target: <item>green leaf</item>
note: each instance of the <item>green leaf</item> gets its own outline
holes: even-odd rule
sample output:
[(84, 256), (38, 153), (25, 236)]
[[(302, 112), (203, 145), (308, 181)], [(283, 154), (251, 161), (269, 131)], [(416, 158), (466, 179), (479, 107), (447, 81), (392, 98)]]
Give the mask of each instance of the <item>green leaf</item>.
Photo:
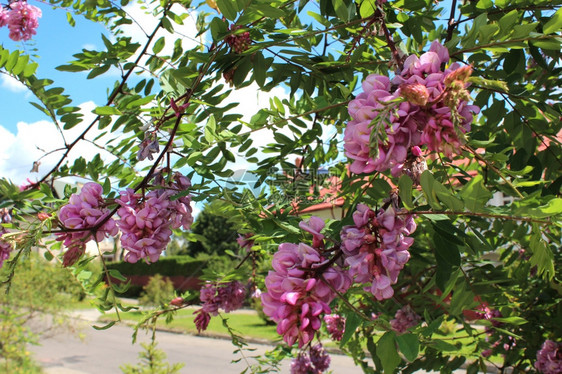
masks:
[[(362, 18), (366, 18), (370, 17), (374, 14), (376, 7), (376, 0), (363, 0), (360, 7), (360, 14)], [(404, 14), (406, 13), (398, 13), (397, 18)], [(408, 19), (406, 18), (399, 22), (404, 22)]]
[(475, 295), (468, 287), (465, 283), (462, 283), (462, 286), (455, 288), (451, 300), (449, 312), (453, 315), (460, 315), (463, 310), (468, 310), (479, 304), (474, 301)]
[(429, 324), (429, 325), (422, 330), (422, 335), (426, 337), (428, 337), (435, 333), (442, 323), (445, 315), (441, 315), (430, 323)]
[(33, 62), (34, 63), (27, 64), (24, 69), (23, 72), (23, 76), (25, 77), (29, 77), (33, 75), (37, 69), (38, 65), (37, 63)]
[(551, 281), (554, 277), (555, 272), (554, 265), (554, 255), (550, 249), (541, 237), (540, 230), (535, 226), (533, 230), (533, 234), (530, 241), (530, 248), (532, 252), (532, 255), (530, 259), (531, 266), (537, 266), (537, 274), (542, 275), (545, 280)]
[(395, 338), (395, 334), (392, 330), (384, 334), (379, 340), (376, 345), (377, 349), (377, 354), (383, 366), (384, 374), (393, 374), (401, 360), (396, 348)]
[(379, 370), (382, 368), (382, 364), (379, 359), (377, 354), (376, 345), (374, 341), (373, 336), (369, 336), (367, 340), (367, 348), (370, 354), (374, 364), (377, 369)]
[(110, 328), (118, 321), (112, 321), (107, 324), (102, 326), (98, 326), (94, 325), (92, 327), (97, 330), (105, 330)]
[(47, 261), (51, 261), (54, 257), (50, 251), (45, 251), (44, 253), (44, 257)]
[(17, 62), (19, 57), (19, 51), (15, 50), (17, 51), (13, 51), (9, 56), (4, 66), (7, 71), (11, 72), (13, 68)]
[(107, 64), (95, 68), (91, 70), (92, 71), (88, 74), (87, 79), (91, 79), (103, 74), (108, 71), (111, 66), (112, 65)]
[(476, 3), (476, 8), (484, 10), (492, 7), (493, 5), (493, 4), (492, 0), (479, 0), (477, 4)]
[(457, 246), (445, 238), (441, 234), (436, 233), (433, 238), (433, 241), (435, 245), (435, 253), (437, 262), (442, 262), (450, 266), (459, 266), (461, 261), (460, 254)]
[(157, 53), (161, 52), (165, 45), (165, 37), (160, 37), (154, 44), (152, 50), (154, 54), (159, 54)]
[(23, 55), (18, 58), (17, 62), (12, 70), (12, 74), (14, 75), (18, 75), (23, 72), (23, 71), (27, 64), (29, 60), (29, 56), (27, 55)]
[(360, 324), (361, 320), (360, 316), (353, 312), (348, 313), (346, 316), (345, 330), (340, 343), (340, 347), (344, 347), (345, 345), (353, 335), (354, 335), (357, 328)]
[(562, 27), (562, 8), (559, 8), (549, 21), (543, 26), (543, 33), (546, 34), (550, 34), (555, 32), (561, 29)]
[(265, 83), (267, 68), (264, 56), (263, 56), (262, 52), (257, 52), (253, 57), (254, 68), (253, 70), (254, 78), (257, 84), (261, 87), (263, 87)]
[(236, 2), (231, 0), (216, 0), (217, 5), (222, 14), (229, 20), (231, 21), (235, 20), (237, 13), (238, 9), (237, 8)]
[(419, 352), (419, 343), (418, 336), (410, 333), (406, 334), (396, 335), (396, 341), (400, 350), (406, 359), (410, 362), (414, 361), (417, 357)]
[(410, 177), (406, 175), (402, 175), (399, 180), (398, 187), (399, 185), (399, 195), (405, 207), (410, 210), (414, 209), (412, 198), (412, 190), (413, 182)]
[(423, 192), (426, 197), (427, 201), (433, 209), (440, 210), (444, 209), (441, 206), (438, 201), (437, 196), (433, 189), (435, 180), (431, 172), (427, 170), (422, 173), (420, 178), (420, 182)]
[(335, 11), (338, 18), (345, 22), (349, 21), (350, 15), (350, 13), (347, 6), (346, 5), (343, 0), (332, 0), (332, 5)]
[(103, 107), (99, 107), (95, 108), (92, 112), (95, 114), (100, 115), (120, 115), (122, 114), (117, 108), (109, 106), (101, 106)]
[(477, 176), (471, 179), (461, 190), (460, 195), (464, 202), (466, 208), (470, 211), (474, 212), (479, 210), (483, 208), (486, 204), (492, 197), (492, 193), (485, 187), (484, 183), (484, 179), (481, 175), (477, 175)]
[(436, 340), (431, 341), (431, 345), (436, 349), (439, 351), (443, 352), (447, 352), (458, 351), (458, 347), (454, 345), (438, 339), (434, 339)]
[(213, 41), (217, 42), (223, 39), (226, 34), (228, 33), (228, 29), (226, 23), (221, 19), (217, 17), (214, 17), (210, 23), (210, 28)]
[(110, 276), (123, 282), (125, 282), (128, 280), (116, 269), (109, 269), (108, 272)]
[(67, 22), (68, 22), (70, 26), (74, 27), (75, 25), (75, 21), (71, 13), (69, 12), (66, 13)]
[(216, 121), (214, 115), (211, 115), (209, 118), (204, 130), (204, 136), (207, 141), (207, 142), (211, 143), (217, 138), (216, 131)]
[(506, 323), (516, 325), (522, 325), (528, 323), (528, 321), (521, 317), (515, 316), (511, 317), (495, 317), (492, 319), (499, 322)]
[(516, 24), (519, 17), (519, 13), (517, 10), (513, 10), (506, 14), (498, 21), (502, 34), (506, 34), (510, 33), (513, 29), (513, 26)]

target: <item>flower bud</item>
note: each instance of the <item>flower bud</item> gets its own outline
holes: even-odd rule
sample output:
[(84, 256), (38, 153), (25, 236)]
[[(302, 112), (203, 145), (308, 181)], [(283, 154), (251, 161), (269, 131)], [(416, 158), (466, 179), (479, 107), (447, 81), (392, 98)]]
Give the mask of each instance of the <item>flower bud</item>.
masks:
[(444, 82), (447, 86), (450, 86), (454, 81), (467, 82), (467, 81), (470, 76), (472, 72), (472, 66), (470, 65), (465, 65), (453, 71), (445, 77)]
[(50, 218), (51, 216), (47, 213), (43, 212), (39, 212), (37, 215), (37, 216), (40, 221), (44, 221)]
[(417, 83), (412, 84), (405, 84), (400, 87), (400, 95), (408, 101), (413, 104), (421, 106), (425, 106), (429, 99), (429, 93), (427, 89), (424, 85)]
[(170, 301), (170, 304), (174, 306), (178, 306), (178, 307), (182, 305), (184, 301), (185, 300), (181, 297), (176, 297)]

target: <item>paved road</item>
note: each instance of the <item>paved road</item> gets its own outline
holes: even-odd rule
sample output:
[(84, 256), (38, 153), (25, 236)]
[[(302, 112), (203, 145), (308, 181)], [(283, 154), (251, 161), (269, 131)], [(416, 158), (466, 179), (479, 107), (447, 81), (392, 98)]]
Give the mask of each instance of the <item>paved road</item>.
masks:
[[(92, 322), (83, 322), (84, 326), (82, 332), (85, 336), (82, 341), (75, 335), (64, 333), (44, 338), (40, 341), (41, 345), (30, 347), (37, 360), (46, 370), (47, 374), (105, 374), (122, 373), (119, 367), (127, 363), (136, 364), (138, 360), (138, 354), (142, 349), (139, 342), (148, 342), (150, 337), (139, 331), (139, 338), (136, 345), (131, 344), (132, 328), (118, 324), (105, 331), (98, 331), (90, 327)], [(187, 374), (224, 374), (239, 373), (247, 367), (244, 361), (234, 364), (230, 361), (241, 357), (233, 354), (234, 348), (230, 341), (164, 332), (157, 332), (158, 347), (167, 354), (169, 363), (183, 362), (185, 365), (181, 372)], [(341, 373), (348, 374), (363, 373), (360, 369), (355, 367), (351, 359), (344, 356), (333, 355), (331, 368), (335, 374)], [(247, 354), (251, 355), (261, 354), (273, 347), (257, 344), (249, 344), (257, 350)], [(282, 366), (282, 373), (289, 373), (290, 359)], [(250, 358), (251, 364), (256, 362)]]

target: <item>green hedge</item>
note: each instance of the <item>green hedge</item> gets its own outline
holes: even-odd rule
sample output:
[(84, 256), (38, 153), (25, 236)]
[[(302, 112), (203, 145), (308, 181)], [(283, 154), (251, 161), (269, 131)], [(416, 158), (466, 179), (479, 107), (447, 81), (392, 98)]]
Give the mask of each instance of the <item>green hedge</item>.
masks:
[(137, 275), (141, 276), (145, 275), (150, 276), (157, 274), (165, 276), (175, 276), (196, 277), (201, 275), (203, 270), (211, 259), (195, 259), (189, 256), (171, 256), (167, 257), (161, 257), (157, 262), (149, 264), (141, 261), (136, 263), (120, 262), (107, 263), (108, 270), (115, 269), (125, 276), (130, 275)]

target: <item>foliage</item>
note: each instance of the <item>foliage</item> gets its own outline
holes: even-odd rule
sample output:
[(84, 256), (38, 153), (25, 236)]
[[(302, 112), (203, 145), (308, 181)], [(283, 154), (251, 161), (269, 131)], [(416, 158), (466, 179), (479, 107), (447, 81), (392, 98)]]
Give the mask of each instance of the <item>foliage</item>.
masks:
[(169, 363), (165, 363), (166, 355), (162, 350), (157, 349), (157, 344), (154, 340), (149, 343), (140, 343), (144, 350), (139, 354), (140, 363), (135, 366), (128, 364), (121, 367), (122, 372), (125, 374), (171, 374), (178, 373), (185, 364), (177, 363), (171, 366)]
[[(5, 283), (0, 291), (0, 302), (37, 311), (62, 312), (74, 302), (82, 300), (85, 296), (85, 292), (82, 286), (75, 278), (72, 273), (48, 262), (36, 255), (34, 255), (20, 263), (16, 272), (11, 280), (9, 292)], [(0, 279), (5, 280), (9, 274), (8, 269), (4, 268), (0, 270)], [(88, 268), (92, 271), (95, 271), (95, 267), (91, 264)]]
[(139, 299), (139, 303), (143, 305), (148, 305), (157, 306), (164, 305), (170, 302), (174, 297), (174, 287), (169, 278), (165, 278), (158, 274), (152, 276), (146, 286), (143, 287), (143, 291)]
[(28, 317), (25, 313), (18, 312), (12, 307), (8, 305), (0, 305), (0, 366), (3, 372), (10, 373), (41, 373), (41, 369), (33, 360), (28, 349), (28, 344), (37, 344), (37, 335), (31, 332), (25, 323)]
[(233, 223), (231, 223), (227, 217), (217, 214), (216, 209), (213, 209), (211, 205), (207, 205), (199, 214), (195, 220), (192, 229), (193, 237), (198, 241), (190, 242), (188, 247), (189, 255), (196, 256), (201, 253), (220, 255), (224, 255), (227, 253), (234, 253), (238, 248), (236, 241), (238, 234)]
[[(275, 318), (287, 341), (306, 349), (311, 340), (326, 335), (319, 318), (330, 311), (347, 318), (339, 347), (367, 372), (413, 372), (420, 369), (450, 371), (468, 363), (468, 372), (483, 370), (488, 362), (502, 370), (531, 371), (544, 340), (562, 340), (558, 321), (562, 319), (560, 228), (562, 215), (560, 61), (562, 1), (556, 0), (481, 0), (477, 1), (375, 0), (263, 0), (152, 2), (149, 9), (159, 22), (142, 43), (133, 42), (120, 27), (133, 22), (124, 8), (128, 3), (50, 0), (49, 4), (71, 8), (75, 15), (108, 25), (101, 49), (80, 51), (58, 71), (87, 74), (89, 80), (119, 69), (120, 77), (108, 91), (107, 101), (94, 108), (95, 119), (87, 123), (68, 95), (50, 79), (37, 76), (37, 60), (23, 49), (12, 51), (0, 46), (0, 70), (30, 88), (34, 105), (63, 132), (81, 124), (83, 130), (73, 141), (66, 141), (57, 165), (22, 190), (5, 180), (0, 181), (1, 208), (9, 208), (14, 218), (1, 224), (10, 232), (1, 238), (14, 246), (11, 261), (4, 264), (13, 283), (22, 259), (50, 233), (92, 241), (112, 219), (129, 234), (151, 233), (136, 242), (132, 267), (158, 268), (167, 258), (155, 262), (174, 229), (190, 227), (189, 201), (219, 203), (221, 212), (240, 234), (248, 234), (252, 244), (232, 251), (239, 264), (203, 274), (206, 279), (219, 281), (246, 280), (263, 290), (264, 311)], [(77, 206), (83, 203), (69, 190), (64, 198), (55, 198), (50, 187), (53, 180), (74, 175), (100, 182), (95, 199), (96, 219)], [(59, 248), (75, 262), (72, 271), (90, 293), (102, 280), (85, 270), (89, 261), (79, 252), (54, 243), (49, 249), (51, 259)], [(93, 132), (101, 151), (94, 159), (68, 159), (70, 152)], [(304, 221), (299, 215), (320, 201), (337, 211), (336, 219)], [(248, 87), (258, 91), (270, 101), (246, 116), (241, 105)], [(110, 283), (100, 298), (100, 309), (124, 309), (114, 297), (127, 287)], [(175, 30), (193, 16), (201, 41), (189, 47)], [(64, 205), (72, 206), (73, 218), (91, 224), (78, 234), (59, 220)], [(118, 279), (127, 271), (102, 263), (104, 273)], [(153, 317), (171, 317), (184, 304), (155, 311)], [(272, 365), (289, 353), (281, 349), (271, 356)], [(245, 344), (233, 332), (233, 342), (240, 351)], [(454, 328), (454, 339), (439, 333)], [(502, 204), (491, 205), (491, 196), (502, 199)], [(329, 181), (327, 189), (309, 188)], [(102, 135), (110, 135), (115, 139), (101, 143)], [(215, 222), (206, 227), (225, 229)], [(152, 214), (142, 214), (148, 204)]]
[[(84, 290), (70, 272), (47, 262), (35, 254), (19, 264), (18, 268), (11, 281), (11, 286), (8, 293), (5, 284), (0, 290), (0, 355), (3, 371), (8, 373), (40, 373), (41, 369), (34, 360), (28, 349), (28, 345), (37, 344), (39, 337), (53, 329), (58, 329), (68, 324), (68, 317), (64, 317), (64, 312), (75, 303), (83, 299), (85, 295)], [(34, 319), (43, 318), (45, 312), (50, 313), (52, 320), (48, 323), (31, 323)], [(8, 275), (8, 268), (2, 268), (0, 272), (0, 279), (5, 279)], [(89, 268), (94, 270), (93, 265)]]

